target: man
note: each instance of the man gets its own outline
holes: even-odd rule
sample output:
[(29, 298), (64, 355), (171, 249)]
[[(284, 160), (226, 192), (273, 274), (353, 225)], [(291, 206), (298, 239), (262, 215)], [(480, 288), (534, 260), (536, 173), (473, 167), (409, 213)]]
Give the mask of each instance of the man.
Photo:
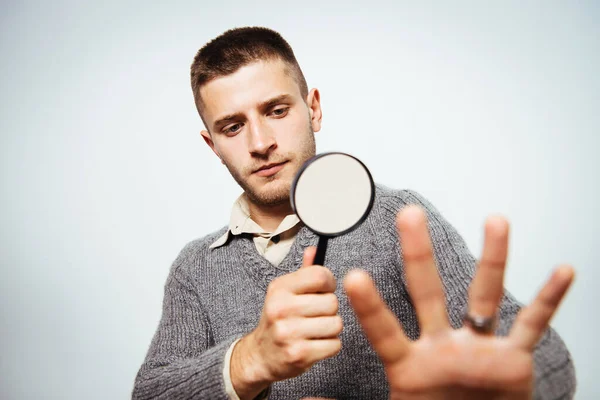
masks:
[(317, 239), (292, 212), (289, 199), (291, 181), (302, 164), (315, 154), (314, 133), (320, 130), (322, 116), (319, 90), (309, 89), (291, 48), (279, 34), (263, 27), (229, 30), (200, 49), (191, 67), (192, 88), (197, 108), (205, 126), (202, 136), (244, 191), (233, 207), (229, 226), (187, 245), (175, 261), (166, 284), (162, 318), (135, 383), (133, 398), (292, 399), (311, 397), (346, 399), (381, 399), (385, 397), (415, 399), (492, 398), (496, 399), (571, 398), (575, 387), (574, 369), (567, 349), (548, 323), (574, 277), (569, 266), (558, 268), (532, 304), (521, 312), (517, 302), (502, 290), (509, 224), (500, 217), (488, 218), (483, 254), (478, 266), (459, 235), (427, 201), (412, 191), (396, 191), (377, 185), (374, 207), (366, 221), (357, 230), (329, 241), (326, 267), (312, 265)]

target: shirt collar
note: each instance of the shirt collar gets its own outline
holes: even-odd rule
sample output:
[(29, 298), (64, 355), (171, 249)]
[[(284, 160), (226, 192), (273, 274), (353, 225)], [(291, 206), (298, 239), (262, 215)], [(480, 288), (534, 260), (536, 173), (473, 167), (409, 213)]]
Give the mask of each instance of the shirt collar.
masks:
[(247, 197), (244, 192), (235, 201), (232, 208), (228, 230), (224, 234), (211, 244), (209, 248), (212, 249), (222, 246), (227, 242), (230, 234), (237, 235), (244, 233), (249, 233), (255, 236), (260, 236), (269, 237), (283, 233), (295, 227), (300, 221), (296, 214), (287, 215), (281, 222), (274, 232), (269, 232), (264, 229), (253, 220), (250, 215)]

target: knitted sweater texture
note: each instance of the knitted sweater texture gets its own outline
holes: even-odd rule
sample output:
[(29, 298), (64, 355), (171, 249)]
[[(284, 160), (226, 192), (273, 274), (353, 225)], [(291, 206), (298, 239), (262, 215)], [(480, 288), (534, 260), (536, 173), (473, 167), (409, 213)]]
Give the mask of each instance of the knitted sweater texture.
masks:
[[(187, 244), (172, 265), (165, 287), (162, 316), (146, 357), (136, 377), (132, 399), (227, 399), (222, 374), (225, 353), (234, 340), (252, 331), (258, 325), (268, 284), (275, 278), (292, 272), (301, 266), (303, 251), (307, 246), (317, 246), (318, 237), (303, 226), (285, 259), (276, 268), (258, 253), (250, 236), (232, 236), (226, 245), (211, 250), (208, 246), (225, 232), (226, 228)], [(389, 391), (382, 364), (367, 341), (351, 308), (342, 286), (343, 277), (353, 268), (363, 268), (372, 276), (383, 298), (400, 321), (407, 335), (412, 339), (419, 338), (419, 329), (416, 315), (406, 288), (402, 257), (395, 225), (395, 215), (406, 204), (418, 204), (425, 208), (437, 264), (445, 291), (450, 323), (455, 328), (462, 326), (462, 316), (467, 306), (467, 291), (475, 270), (476, 261), (457, 232), (424, 198), (412, 191), (396, 191), (377, 185), (375, 203), (369, 216), (362, 225), (352, 232), (330, 240), (325, 264), (336, 276), (339, 313), (345, 325), (341, 334), (342, 350), (336, 356), (316, 363), (309, 371), (295, 378), (275, 383), (270, 388), (270, 399), (300, 399), (306, 397), (322, 397), (336, 399), (387, 399)], [(571, 399), (575, 389), (574, 370), (570, 354), (554, 330), (549, 328), (535, 349), (535, 399)], [(497, 334), (507, 335), (521, 305), (506, 292), (500, 307)]]

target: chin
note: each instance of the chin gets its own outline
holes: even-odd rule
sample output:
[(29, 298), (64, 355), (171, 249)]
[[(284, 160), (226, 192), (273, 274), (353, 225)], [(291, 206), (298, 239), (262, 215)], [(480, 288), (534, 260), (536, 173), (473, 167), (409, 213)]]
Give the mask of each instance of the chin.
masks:
[(274, 179), (263, 184), (258, 187), (249, 188), (245, 191), (251, 199), (256, 203), (265, 206), (273, 206), (283, 204), (281, 203), (289, 202), (291, 183), (286, 180), (278, 179)]

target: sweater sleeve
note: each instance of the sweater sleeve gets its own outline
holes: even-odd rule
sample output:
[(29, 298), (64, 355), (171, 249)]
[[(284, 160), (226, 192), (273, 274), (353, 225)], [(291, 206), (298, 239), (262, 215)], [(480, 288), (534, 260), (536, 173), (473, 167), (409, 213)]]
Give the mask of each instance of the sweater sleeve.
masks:
[(228, 399), (223, 380), (223, 367), (225, 355), (233, 340), (214, 345), (206, 314), (193, 287), (188, 271), (194, 262), (193, 250), (188, 246), (182, 250), (172, 267), (165, 285), (162, 316), (143, 364), (136, 377), (131, 399)]
[[(476, 260), (469, 251), (464, 241), (456, 231), (426, 199), (413, 191), (392, 191), (386, 188), (382, 193), (383, 214), (381, 224), (387, 228), (387, 237), (398, 244), (398, 236), (394, 222), (397, 212), (407, 204), (417, 204), (425, 209), (428, 219), (428, 224), (439, 274), (443, 283), (451, 326), (455, 328), (462, 326), (462, 317), (467, 308), (469, 286), (476, 270)], [(555, 330), (548, 328), (534, 350), (534, 399), (569, 399), (573, 397), (576, 385), (575, 371), (571, 356), (563, 342)], [(507, 335), (522, 305), (506, 290), (499, 308), (497, 335)], [(402, 265), (401, 249), (398, 245), (398, 263)]]

